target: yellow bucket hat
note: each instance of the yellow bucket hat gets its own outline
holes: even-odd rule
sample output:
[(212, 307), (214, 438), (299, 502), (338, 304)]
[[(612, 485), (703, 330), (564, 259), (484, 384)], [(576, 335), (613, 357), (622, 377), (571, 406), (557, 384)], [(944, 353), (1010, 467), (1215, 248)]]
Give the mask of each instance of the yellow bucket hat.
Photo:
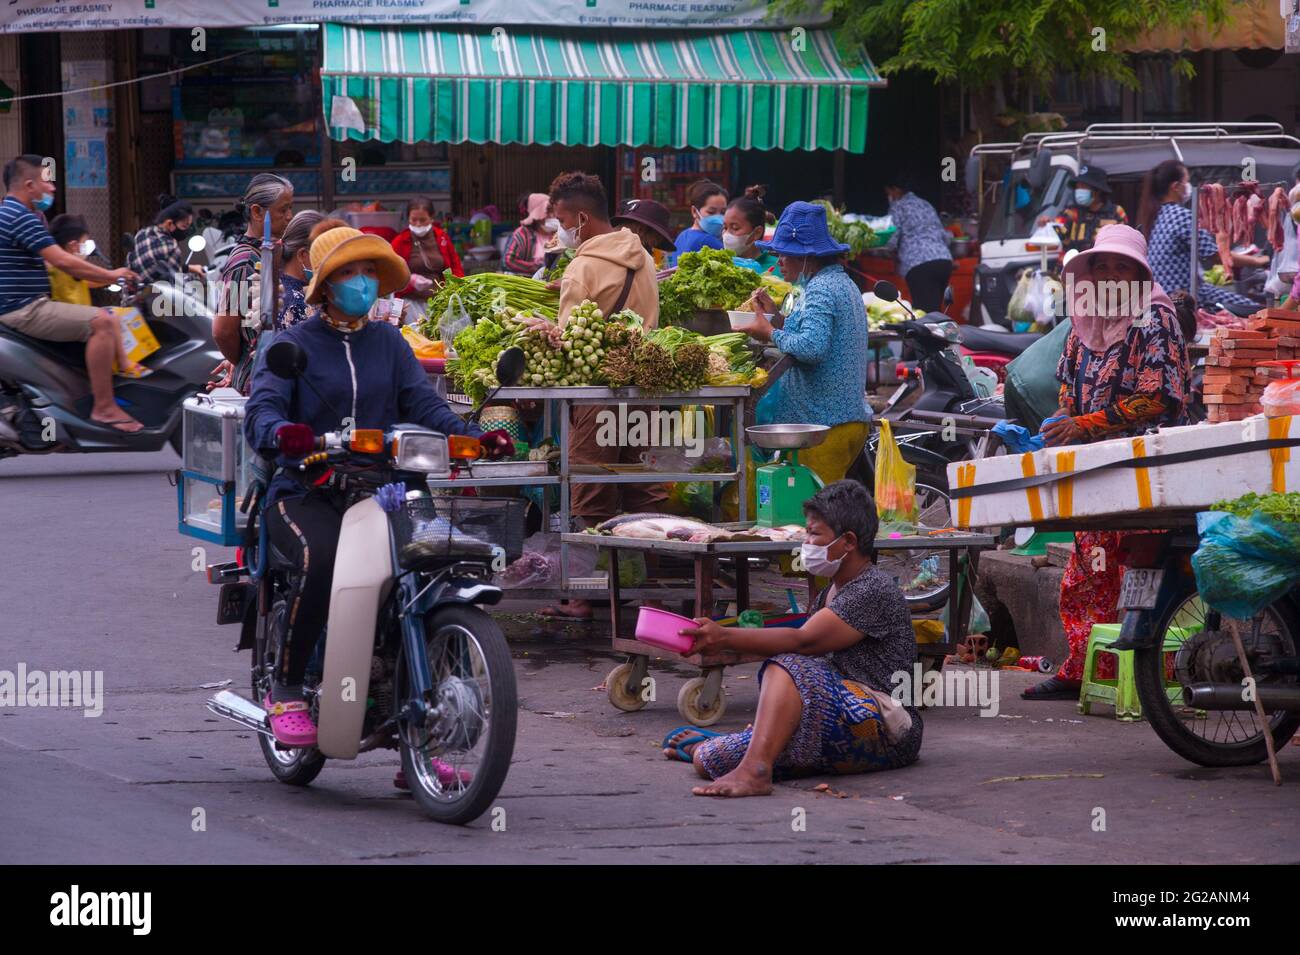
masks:
[(346, 227), (337, 227), (321, 234), (312, 243), (309, 254), (313, 275), (305, 293), (305, 299), (310, 305), (324, 302), (324, 285), (331, 273), (343, 266), (358, 261), (373, 260), (378, 274), (378, 295), (382, 297), (401, 290), (411, 280), (408, 266), (383, 238)]

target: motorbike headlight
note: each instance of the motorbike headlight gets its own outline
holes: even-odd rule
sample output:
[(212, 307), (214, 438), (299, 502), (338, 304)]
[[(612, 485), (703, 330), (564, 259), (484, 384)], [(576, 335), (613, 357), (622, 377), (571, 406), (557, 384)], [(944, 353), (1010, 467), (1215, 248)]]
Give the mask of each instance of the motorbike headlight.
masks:
[(420, 473), (445, 475), (450, 471), (447, 439), (444, 435), (425, 431), (400, 431), (394, 437), (395, 446), (393, 455), (396, 467), (400, 470), (405, 470)]

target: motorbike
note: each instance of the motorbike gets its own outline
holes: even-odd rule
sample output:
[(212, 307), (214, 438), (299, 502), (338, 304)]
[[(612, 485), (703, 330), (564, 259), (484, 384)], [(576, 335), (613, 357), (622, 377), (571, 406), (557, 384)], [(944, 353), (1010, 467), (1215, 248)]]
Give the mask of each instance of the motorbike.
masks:
[[(1134, 680), (1143, 715), (1168, 748), (1189, 761), (1209, 768), (1256, 764), (1267, 758), (1266, 731), (1272, 735), (1275, 748), (1284, 747), (1300, 726), (1300, 592), (1293, 590), (1248, 620), (1230, 618), (1213, 609), (1200, 598), (1189, 558), (1199, 543), (1194, 527), (1132, 535), (1121, 545), (1121, 561), (1125, 569), (1120, 595), (1121, 635), (1112, 645), (1116, 650), (1133, 650)], [(1246, 677), (1236, 651), (1236, 638), (1242, 643), (1266, 719), (1260, 721), (1253, 701), (1243, 691)]]
[(0, 324), (0, 459), (21, 454), (67, 452), (156, 451), (169, 444), (180, 453), (182, 404), (186, 398), (204, 387), (222, 358), (212, 338), (212, 312), (200, 294), (170, 283), (157, 282), (141, 304), (141, 311), (161, 347), (143, 361), (152, 373), (140, 379), (115, 380), (116, 402), (145, 426), (132, 434), (91, 420), (92, 395), (84, 361), (84, 343), (56, 342), (33, 338)]
[[(432, 495), (423, 485), (427, 477), (449, 477), (451, 458), (474, 457), (478, 441), (399, 424), (386, 432), (362, 430), (325, 434), (299, 468), (327, 463), (330, 485), (344, 492), (347, 503), (338, 544), (323, 652), (305, 690), (319, 737), (315, 748), (287, 748), (274, 740), (262, 702), (268, 698), (279, 655), (293, 582), (300, 570), (269, 542), (257, 492), (253, 492), (243, 545), (234, 561), (209, 566), (208, 581), (221, 585), (218, 622), (240, 624), (239, 649), (251, 649), (251, 700), (227, 689), (210, 698), (207, 709), (254, 732), (274, 778), (294, 787), (311, 784), (330, 759), (354, 759), (361, 753), (382, 748), (399, 750), (403, 774), (418, 805), (433, 819), (450, 824), (467, 824), (485, 812), (501, 789), (513, 754), (517, 715), (517, 690), (509, 649), (500, 627), (483, 608), (498, 604), (503, 592), (490, 579), (523, 549), (524, 500)], [(272, 374), (298, 379), (306, 368), (306, 354), (293, 342), (276, 341), (264, 356)], [(514, 383), (523, 372), (524, 353), (508, 348), (497, 364), (499, 382)]]

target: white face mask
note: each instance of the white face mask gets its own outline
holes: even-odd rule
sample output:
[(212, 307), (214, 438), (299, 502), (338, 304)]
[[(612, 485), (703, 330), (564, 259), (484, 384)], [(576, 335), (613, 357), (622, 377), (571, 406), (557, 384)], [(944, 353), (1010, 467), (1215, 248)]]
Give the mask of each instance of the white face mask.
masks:
[(573, 230), (566, 229), (557, 222), (557, 229), (556, 233), (558, 241), (563, 247), (576, 249), (581, 244), (581, 231), (585, 223), (580, 213), (578, 224)]
[(412, 234), (417, 237), (423, 237), (429, 234), (431, 230), (431, 225), (415, 226), (413, 225), (409, 227)]
[(827, 545), (817, 545), (806, 541), (801, 544), (801, 559), (808, 572), (821, 577), (832, 577), (838, 570), (843, 560), (843, 556), (833, 560), (827, 558), (828, 548), (841, 538), (837, 537)]
[(724, 249), (734, 252), (737, 252), (748, 247), (749, 243), (746, 236), (729, 232), (724, 232), (722, 239)]
[(557, 233), (561, 229), (561, 224), (557, 218), (552, 217), (546, 219), (541, 225), (541, 230), (553, 234)]
[(1182, 183), (1182, 201), (1186, 202), (1186, 201), (1190, 200), (1192, 193), (1192, 187), (1189, 180)]
[(79, 249), (79, 254), (83, 257), (88, 257), (95, 251), (96, 247), (94, 240), (87, 240), (82, 242)]

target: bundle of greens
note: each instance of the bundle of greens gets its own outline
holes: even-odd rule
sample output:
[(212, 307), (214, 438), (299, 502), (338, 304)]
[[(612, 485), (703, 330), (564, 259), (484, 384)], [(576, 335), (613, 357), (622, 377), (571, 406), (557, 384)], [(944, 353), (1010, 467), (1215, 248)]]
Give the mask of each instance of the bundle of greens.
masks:
[(826, 209), (828, 229), (836, 241), (850, 246), (849, 255), (855, 257), (873, 245), (875, 240), (875, 232), (863, 221), (845, 221), (841, 213), (828, 201), (819, 199), (818, 203)]
[(458, 301), (472, 321), (479, 321), (507, 310), (555, 319), (560, 298), (558, 292), (547, 288), (546, 283), (526, 277), (504, 273), (479, 273), (463, 277), (455, 277), (449, 270), (444, 273), (444, 284), (428, 302), (427, 317), (420, 330), (428, 337), (435, 338), (440, 337), (440, 324), (449, 307), (454, 315), (459, 315)]
[(1232, 500), (1221, 501), (1213, 505), (1211, 510), (1228, 512), (1238, 517), (1247, 518), (1258, 515), (1283, 523), (1300, 524), (1300, 492), (1276, 493), (1261, 495), (1252, 492)]
[(452, 345), (457, 355), (447, 361), (447, 371), (460, 385), (466, 395), (476, 403), (482, 401), (490, 389), (496, 385), (495, 364), (502, 350), (519, 342), (524, 328), (515, 318), (504, 316), (500, 319), (484, 318), (457, 334)]
[(544, 280), (549, 283), (560, 280), (568, 266), (576, 254), (576, 249), (566, 249), (559, 255), (551, 268), (544, 273)]
[(744, 303), (761, 282), (759, 275), (752, 270), (734, 265), (729, 251), (706, 248), (680, 255), (676, 272), (660, 283), (660, 325), (684, 325), (696, 311), (704, 309), (736, 309)]

